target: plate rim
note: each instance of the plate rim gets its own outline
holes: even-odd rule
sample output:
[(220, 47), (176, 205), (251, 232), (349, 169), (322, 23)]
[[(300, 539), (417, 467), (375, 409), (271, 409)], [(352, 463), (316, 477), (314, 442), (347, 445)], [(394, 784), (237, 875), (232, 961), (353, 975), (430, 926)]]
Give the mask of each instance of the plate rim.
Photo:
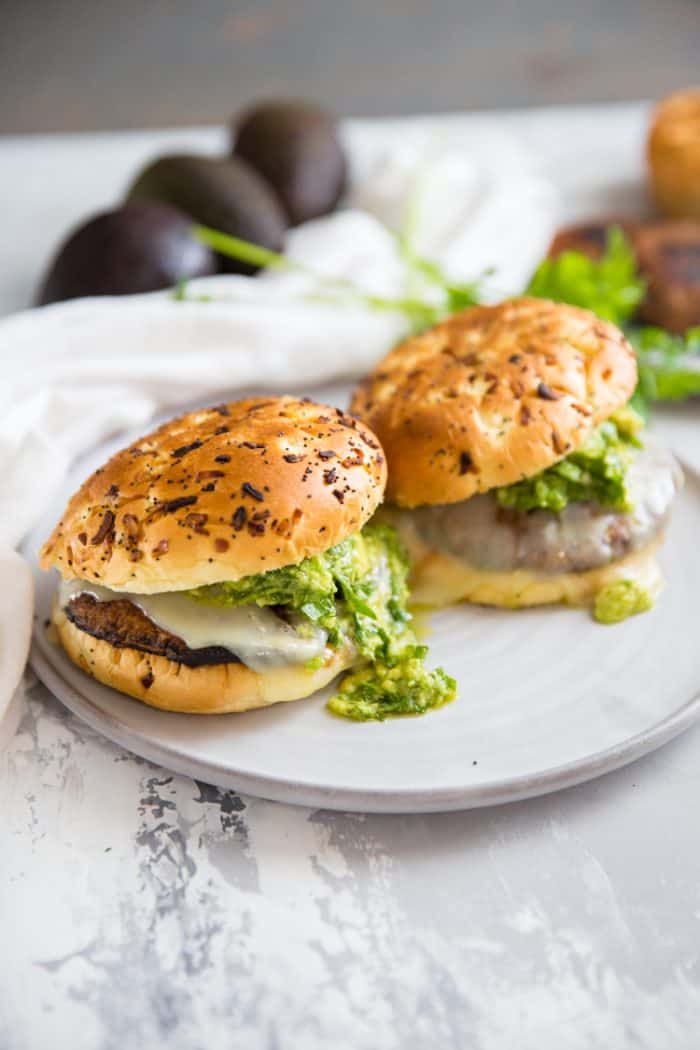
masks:
[(206, 761), (190, 756), (174, 745), (160, 743), (138, 729), (128, 728), (68, 681), (33, 639), (29, 663), (42, 682), (70, 711), (108, 739), (132, 753), (180, 774), (241, 794), (287, 804), (346, 812), (381, 814), (411, 814), (458, 811), (501, 805), (550, 794), (592, 780), (621, 768), (661, 747), (700, 720), (700, 691), (669, 715), (625, 740), (596, 753), (534, 773), (488, 782), (477, 787), (468, 785), (426, 789), (345, 788), (301, 780), (239, 772), (216, 761)]

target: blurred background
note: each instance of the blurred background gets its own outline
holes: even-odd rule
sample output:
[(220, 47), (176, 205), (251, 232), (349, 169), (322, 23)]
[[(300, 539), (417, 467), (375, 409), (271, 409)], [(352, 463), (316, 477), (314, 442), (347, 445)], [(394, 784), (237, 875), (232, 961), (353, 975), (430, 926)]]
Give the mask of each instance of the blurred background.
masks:
[(562, 103), (653, 98), (700, 79), (700, 0), (388, 0), (258, 0), (249, 3), (232, 0), (120, 0), (116, 4), (89, 0), (0, 0), (3, 27), (0, 36), (0, 133), (101, 130), (220, 122), (253, 97), (293, 94), (316, 99), (344, 115), (401, 114)]

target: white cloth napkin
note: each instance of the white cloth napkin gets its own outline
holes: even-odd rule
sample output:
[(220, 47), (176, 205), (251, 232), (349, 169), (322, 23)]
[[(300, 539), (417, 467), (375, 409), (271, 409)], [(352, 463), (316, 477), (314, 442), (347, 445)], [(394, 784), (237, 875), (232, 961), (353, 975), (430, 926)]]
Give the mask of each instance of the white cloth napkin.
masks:
[(347, 279), (371, 295), (393, 298), (416, 292), (415, 276), (408, 272), (392, 229), (408, 224), (413, 249), (440, 263), (453, 280), (469, 281), (493, 267), (488, 293), (493, 297), (519, 293), (547, 247), (558, 213), (556, 194), (514, 139), (500, 135), (458, 137), (421, 130), (390, 148), (378, 141), (356, 150), (349, 209), (297, 228), (288, 235), (287, 255), (322, 276), (319, 281), (304, 273), (271, 270), (254, 278), (227, 276), (191, 282), (184, 303), (167, 293), (128, 297), (84, 299), (21, 313), (0, 322), (0, 490), (3, 495), (0, 541), (0, 721), (12, 698), (26, 658), (32, 609), (28, 570), (11, 551), (38, 519), (75, 459), (121, 429), (146, 425), (155, 413), (249, 389), (297, 390), (365, 373), (408, 329), (405, 316), (342, 298), (328, 279)]
[(7, 548), (0, 551), (0, 750), (13, 735), (23, 709), (23, 697), (20, 685), (29, 647), (32, 622), (33, 582), (30, 566), (13, 551)]

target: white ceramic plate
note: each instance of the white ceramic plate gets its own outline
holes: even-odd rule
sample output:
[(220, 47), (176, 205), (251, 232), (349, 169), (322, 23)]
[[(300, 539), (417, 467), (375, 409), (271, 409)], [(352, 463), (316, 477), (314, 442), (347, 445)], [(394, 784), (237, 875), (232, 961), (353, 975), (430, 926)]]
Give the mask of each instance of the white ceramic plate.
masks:
[[(285, 802), (365, 812), (426, 812), (482, 806), (525, 798), (576, 784), (628, 763), (677, 735), (700, 716), (700, 662), (694, 628), (700, 579), (697, 537), (700, 514), (700, 480), (689, 471), (661, 558), (668, 583), (654, 611), (614, 627), (599, 627), (584, 611), (556, 608), (511, 612), (463, 606), (437, 613), (430, 620), (431, 661), (444, 666), (459, 682), (459, 700), (424, 717), (358, 724), (334, 718), (325, 711), (325, 691), (309, 699), (240, 715), (201, 717), (159, 712), (103, 686), (78, 670), (46, 635), (45, 629), (56, 579), (37, 570), (37, 619), (31, 663), (44, 682), (71, 710), (109, 738), (132, 751), (182, 773), (227, 788)], [(60, 514), (70, 492), (115, 449), (114, 445), (100, 449), (83, 463), (23, 551), (36, 564), (36, 550)]]

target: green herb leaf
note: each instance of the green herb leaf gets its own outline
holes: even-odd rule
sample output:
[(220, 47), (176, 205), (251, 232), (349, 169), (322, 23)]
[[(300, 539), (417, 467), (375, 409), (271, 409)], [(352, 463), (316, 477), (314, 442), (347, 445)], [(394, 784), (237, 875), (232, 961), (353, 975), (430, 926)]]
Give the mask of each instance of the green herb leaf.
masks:
[(606, 249), (601, 259), (593, 259), (579, 252), (567, 251), (555, 258), (542, 260), (526, 291), (526, 295), (576, 305), (590, 310), (602, 318), (622, 326), (634, 313), (645, 293), (645, 281), (638, 275), (635, 254), (621, 229), (614, 227), (609, 230)]
[[(198, 225), (192, 228), (195, 237), (225, 257), (254, 266), (300, 273), (312, 279), (318, 285), (318, 291), (306, 293), (305, 298), (315, 301), (341, 305), (348, 302), (360, 304), (377, 311), (398, 313), (404, 315), (413, 331), (421, 331), (440, 320), (449, 311), (445, 304), (435, 304), (416, 296), (408, 296), (396, 298), (377, 296), (366, 292), (352, 281), (342, 278), (322, 274), (281, 254), (210, 228)], [(176, 287), (173, 297), (178, 301), (190, 300), (185, 285)], [(471, 286), (453, 286), (454, 294), (471, 299)]]
[[(370, 294), (350, 280), (322, 274), (281, 254), (253, 243), (201, 225), (195, 225), (192, 232), (195, 237), (225, 257), (257, 267), (270, 268), (303, 274), (318, 284), (318, 291), (307, 293), (305, 297), (312, 300), (340, 305), (348, 302), (360, 304), (374, 310), (402, 314), (408, 322), (413, 333), (423, 331), (455, 311), (477, 304), (479, 300), (479, 282), (463, 284), (450, 282), (436, 264), (417, 256), (399, 246), (408, 268), (428, 279), (428, 283), (441, 293), (438, 297), (414, 294), (393, 298)], [(174, 289), (173, 298), (177, 301), (212, 301), (211, 297), (189, 295), (184, 281)]]
[(639, 377), (636, 400), (643, 405), (658, 401), (678, 401), (700, 394), (700, 327), (688, 330), (685, 337), (674, 335), (655, 327), (643, 327), (629, 330), (627, 334), (636, 351)]
[[(416, 278), (415, 284), (418, 288), (410, 289), (420, 295), (421, 285), (431, 286), (432, 290), (440, 293), (440, 301), (435, 306), (432, 317), (423, 328), (435, 323), (451, 314), (478, 304), (480, 300), (480, 280), (465, 283), (453, 282), (438, 263), (419, 254), (415, 247), (416, 236), (420, 223), (425, 187), (425, 171), (418, 170), (409, 193), (401, 227), (397, 234), (397, 243), (400, 255), (406, 265), (409, 275)], [(416, 326), (414, 330), (421, 331), (420, 327)]]
[(202, 225), (196, 225), (191, 229), (194, 237), (221, 255), (260, 268), (271, 268), (301, 272), (307, 272), (305, 268), (291, 260), (283, 254), (272, 251), (254, 243), (230, 235)]
[(400, 254), (410, 270), (425, 280), (442, 294), (442, 301), (434, 307), (435, 320), (438, 320), (460, 310), (480, 304), (480, 280), (461, 284), (452, 282), (437, 263), (418, 255), (410, 249), (405, 239), (399, 239)]

